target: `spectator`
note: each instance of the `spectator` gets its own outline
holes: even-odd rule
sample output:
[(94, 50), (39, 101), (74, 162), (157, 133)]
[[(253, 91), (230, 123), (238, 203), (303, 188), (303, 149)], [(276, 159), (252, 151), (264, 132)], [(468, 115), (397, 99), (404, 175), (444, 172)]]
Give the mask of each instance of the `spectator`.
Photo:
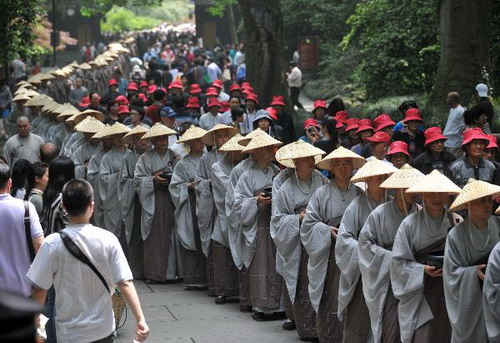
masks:
[[(56, 331), (59, 342), (113, 342), (115, 328), (110, 289), (114, 289), (116, 283), (136, 319), (135, 340), (141, 342), (147, 338), (149, 332), (132, 279), (132, 274), (118, 239), (110, 232), (94, 226), (89, 223), (94, 207), (92, 186), (85, 180), (78, 179), (66, 183), (62, 193), (63, 205), (68, 214), (68, 227), (60, 234), (53, 234), (47, 237), (47, 243), (41, 249), (27, 274), (27, 278), (33, 285), (33, 298), (43, 304), (48, 290), (53, 285), (57, 295), (56, 306), (57, 313), (56, 322)], [(100, 277), (96, 277), (96, 272), (68, 251), (66, 240), (70, 240), (90, 262), (98, 267)], [(77, 297), (66, 290), (73, 289)]]
[(54, 160), (58, 155), (59, 157), (59, 148), (53, 143), (48, 142), (43, 144), (42, 144), (40, 148), (40, 161), (48, 165), (50, 165), (53, 159)]
[(8, 139), (4, 147), (4, 157), (6, 158), (9, 165), (13, 166), (18, 158), (23, 158), (32, 163), (40, 159), (40, 147), (45, 142), (43, 138), (35, 134), (31, 133), (31, 125), (29, 119), (26, 117), (22, 116), (17, 119), (17, 134)]
[(154, 124), (159, 121), (160, 121), (160, 113), (159, 115), (160, 109), (164, 107), (167, 99), (167, 93), (160, 89), (158, 89), (153, 92), (153, 96), (154, 102), (152, 105), (148, 106), (146, 112), (145, 116), (149, 118), (153, 124)]
[(2, 118), (3, 129), (5, 134), (5, 137), (8, 138), (9, 130), (9, 126), (7, 120), (9, 116), (11, 111), (12, 101), (13, 98), (9, 87), (7, 84), (5, 79), (0, 79), (0, 118)]
[(485, 107), (477, 105), (471, 109), (464, 112), (463, 116), (465, 125), (469, 128), (478, 128), (487, 134), (491, 134), (490, 126), (488, 123), (488, 117), (485, 111)]
[(371, 137), (367, 137), (367, 140), (370, 141), (370, 150), (371, 156), (367, 158), (367, 162), (376, 158), (377, 159), (389, 163), (386, 159), (387, 154), (390, 142), (390, 135), (383, 131), (379, 131), (374, 133)]
[(34, 205), (39, 216), (40, 216), (43, 210), (43, 193), (47, 186), (49, 178), (48, 175), (48, 165), (42, 162), (35, 162), (32, 167), (28, 176), (25, 199), (29, 201)]
[(288, 86), (290, 90), (290, 97), (292, 101), (293, 105), (300, 109), (304, 109), (303, 105), (299, 101), (300, 88), (302, 87), (302, 72), (298, 67), (296, 62), (292, 61), (290, 63), (290, 71), (286, 75)]
[(419, 110), (415, 108), (409, 108), (405, 113), (405, 118), (401, 121), (405, 127), (399, 131), (395, 130), (393, 137), (393, 140), (398, 141), (403, 141), (407, 143), (409, 148), (409, 153), (412, 160), (414, 158), (424, 151), (425, 139), (423, 133), (419, 131), (419, 126), (424, 123), (421, 114)]
[(327, 112), (327, 110), (326, 101), (322, 100), (315, 100), (314, 103), (312, 113), (313, 118), (320, 122), (324, 119)]
[(11, 180), (12, 178), (11, 196), (18, 199), (24, 199), (26, 194), (26, 189), (28, 182), (28, 177), (32, 172), (32, 166), (30, 162), (25, 159), (18, 159), (15, 163), (12, 169)]
[(6, 164), (0, 162), (0, 216), (3, 228), (8, 228), (8, 230), (0, 230), (0, 289), (21, 294), (26, 297), (30, 296), (31, 292), (31, 288), (25, 277), (32, 260), (28, 244), (32, 244), (35, 253), (37, 252), (43, 241), (43, 231), (35, 207), (30, 203), (28, 203), (29, 215), (30, 237), (26, 237), (25, 225), (23, 219), (25, 215), (25, 206), (22, 200), (15, 199), (9, 195), (12, 182), (10, 178), (10, 167)]
[(277, 119), (275, 122), (278, 125), (283, 129), (283, 133), (282, 140), (284, 144), (288, 144), (295, 141), (296, 137), (293, 119), (290, 115), (285, 112), (285, 104), (283, 96), (274, 96), (272, 101), (270, 105), (276, 111)]
[(462, 134), (465, 128), (464, 117), (464, 113), (465, 109), (460, 105), (460, 96), (458, 92), (449, 92), (446, 100), (450, 110), (446, 125), (443, 134), (448, 138), (444, 144), (447, 151), (452, 154), (458, 159), (458, 158), (462, 157), (463, 153), (461, 146), (462, 140)]
[(341, 98), (335, 97), (330, 103), (328, 107), (328, 112), (329, 116), (335, 116), (337, 112), (341, 111), (345, 111), (345, 106)]
[(210, 82), (211, 83), (215, 81), (216, 80), (220, 79), (222, 72), (220, 68), (214, 61), (212, 57), (208, 57), (208, 61), (207, 72)]
[(73, 106), (78, 107), (78, 106), (81, 102), (83, 98), (89, 95), (87, 88), (82, 85), (83, 83), (81, 77), (77, 77), (75, 80), (75, 88), (70, 91), (69, 96), (69, 101)]
[(425, 140), (425, 146), (426, 150), (419, 155), (413, 160), (412, 165), (424, 174), (428, 174), (435, 169), (439, 171), (443, 174), (448, 168), (451, 163), (456, 159), (454, 155), (445, 150), (445, 143), (448, 138), (443, 135), (439, 127), (431, 127), (424, 132)]
[(321, 139), (321, 135), (320, 133), (321, 127), (318, 123), (316, 119), (312, 118), (309, 118), (304, 121), (304, 135), (300, 137), (299, 138), (299, 139), (311, 144)]
[(488, 87), (487, 85), (483, 83), (478, 83), (475, 88), (477, 92), (477, 106), (479, 106), (486, 115), (487, 117), (487, 122), (489, 126), (490, 131), (491, 130), (493, 121), (494, 113), (494, 109), (490, 99), (489, 100), (488, 93)]
[(405, 142), (401, 141), (395, 141), (390, 144), (389, 149), (387, 153), (387, 160), (393, 164), (393, 166), (399, 169), (406, 164), (409, 158), (408, 146)]
[(338, 133), (336, 129), (337, 124), (335, 119), (331, 118), (325, 118), (321, 124), (323, 139), (319, 140), (313, 143), (314, 146), (323, 150), (326, 154), (330, 153), (338, 147), (339, 142)]
[(26, 78), (26, 66), (24, 62), (23, 62), (21, 58), (16, 58), (11, 62), (12, 70), (12, 74), (13, 78), (17, 83), (21, 80)]

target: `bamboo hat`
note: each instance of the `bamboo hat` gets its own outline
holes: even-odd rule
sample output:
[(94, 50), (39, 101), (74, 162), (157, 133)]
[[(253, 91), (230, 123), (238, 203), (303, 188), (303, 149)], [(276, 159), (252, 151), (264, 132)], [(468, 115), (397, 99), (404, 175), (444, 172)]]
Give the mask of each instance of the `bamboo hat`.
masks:
[(180, 138), (177, 142), (178, 143), (186, 143), (190, 141), (198, 139), (202, 139), (207, 132), (207, 131), (199, 127), (197, 127), (193, 125), (191, 125)]
[(298, 140), (282, 147), (276, 152), (276, 159), (279, 163), (288, 168), (295, 168), (294, 160), (299, 158), (314, 157), (315, 159), (315, 163), (319, 162), (324, 154), (326, 154), (324, 151), (302, 140)]
[(39, 78), (40, 81), (46, 81), (55, 79), (55, 77), (52, 72), (48, 72), (46, 73), (40, 73), (41, 75)]
[(38, 84), (42, 82), (41, 79), (41, 77), (45, 74), (41, 73), (38, 73), (30, 77), (27, 81), (28, 83), (33, 84)]
[(92, 69), (92, 66), (89, 64), (85, 62), (81, 64), (76, 68), (83, 70), (88, 70)]
[(140, 138), (144, 136), (149, 130), (149, 129), (141, 125), (137, 125), (126, 134), (123, 138), (123, 142), (126, 144), (132, 144), (134, 140), (134, 139), (137, 135)]
[(70, 104), (66, 104), (66, 107), (62, 110), (58, 116), (58, 118), (69, 117), (73, 116), (74, 115), (78, 115), (82, 113), (76, 108)]
[(105, 118), (104, 114), (102, 112), (90, 109), (89, 109), (82, 111), (79, 115), (74, 118), (74, 120), (77, 124), (86, 118), (90, 116), (93, 117), (102, 122)]
[(418, 170), (412, 167), (408, 164), (406, 164), (399, 169), (382, 183), (380, 186), (381, 188), (396, 189), (407, 189), (414, 185), (421, 178), (425, 175)]
[(55, 109), (57, 109), (60, 105), (60, 104), (52, 100), (52, 101), (48, 103), (42, 107), (42, 111), (48, 113), (53, 113)]
[(224, 152), (236, 152), (241, 151), (245, 148), (243, 145), (239, 144), (239, 140), (242, 138), (242, 134), (236, 134), (218, 149), (219, 151)]
[(158, 122), (146, 133), (142, 137), (141, 139), (149, 139), (157, 137), (175, 135), (177, 134), (177, 132)]
[(130, 132), (130, 129), (126, 126), (118, 122), (115, 122), (114, 124), (108, 127), (106, 127), (102, 129), (93, 136), (92, 139), (98, 139), (107, 138), (116, 135), (125, 135)]
[(29, 89), (25, 87), (20, 87), (13, 93), (16, 95), (23, 94), (27, 93)]
[(214, 146), (215, 144), (215, 132), (218, 131), (225, 130), (229, 130), (230, 132), (231, 137), (237, 134), (239, 131), (237, 128), (230, 126), (222, 124), (217, 124), (211, 129), (203, 136), (203, 143), (210, 146)]
[(272, 146), (281, 146), (283, 143), (280, 141), (275, 139), (266, 133), (264, 132), (261, 134), (259, 134), (254, 137), (242, 151), (244, 153), (251, 153), (258, 149), (267, 147)]
[(22, 80), (16, 83), (17, 88), (18, 87), (23, 86), (29, 87), (32, 87), (32, 85), (28, 82), (24, 80)]
[(106, 126), (102, 122), (97, 119), (93, 117), (88, 117), (75, 126), (75, 130), (79, 132), (86, 133), (90, 133), (94, 134), (98, 132), (104, 128)]
[(460, 210), (467, 208), (467, 204), (473, 201), (484, 197), (491, 196), (494, 198), (498, 197), (500, 194), (500, 186), (494, 185), (487, 182), (477, 180), (473, 179), (469, 179), (469, 180), (455, 200), (450, 207), (449, 210), (454, 212)]
[(31, 98), (25, 94), (22, 93), (17, 95), (13, 98), (13, 101), (23, 101), (30, 100)]
[(342, 159), (353, 159), (353, 165), (354, 169), (360, 168), (366, 163), (367, 163), (366, 159), (350, 150), (340, 146), (325, 157), (321, 161), (317, 163), (317, 167), (324, 170), (330, 170), (331, 162), (335, 160)]
[(390, 175), (397, 171), (398, 169), (386, 162), (377, 159), (373, 159), (362, 166), (355, 174), (351, 179), (351, 183), (361, 182), (365, 182), (368, 178), (376, 176), (385, 175)]
[(437, 170), (433, 170), (432, 172), (424, 176), (417, 180), (417, 182), (405, 192), (412, 193), (440, 193), (459, 194), (461, 191), (460, 187), (455, 184), (448, 178)]
[(30, 97), (37, 96), (35, 95), (39, 95), (41, 94), (36, 91), (32, 89), (28, 89), (24, 94)]
[(26, 102), (24, 106), (33, 107), (40, 106), (44, 106), (52, 101), (53, 101), (53, 99), (43, 94), (41, 94), (33, 97), (29, 100)]
[(252, 131), (245, 136), (241, 138), (240, 139), (238, 143), (241, 145), (245, 146), (256, 136), (264, 132), (262, 129), (258, 128), (256, 128), (256, 129)]

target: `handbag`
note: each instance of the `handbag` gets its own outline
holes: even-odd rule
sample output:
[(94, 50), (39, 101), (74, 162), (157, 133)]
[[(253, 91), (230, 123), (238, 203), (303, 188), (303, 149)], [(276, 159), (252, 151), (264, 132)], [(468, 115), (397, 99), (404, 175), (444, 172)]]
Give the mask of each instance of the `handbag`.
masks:
[(29, 203), (28, 201), (24, 201), (24, 216), (23, 220), (24, 222), (25, 234), (26, 236), (28, 249), (30, 257), (30, 262), (32, 262), (33, 261), (35, 257), (35, 253), (34, 246), (31, 236), (30, 220)]

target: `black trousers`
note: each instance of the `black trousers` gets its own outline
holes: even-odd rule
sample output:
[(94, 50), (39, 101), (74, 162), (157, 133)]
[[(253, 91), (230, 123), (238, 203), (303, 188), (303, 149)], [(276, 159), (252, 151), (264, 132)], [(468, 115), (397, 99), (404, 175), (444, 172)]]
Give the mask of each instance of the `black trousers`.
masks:
[(294, 106), (296, 106), (301, 109), (304, 109), (303, 105), (299, 102), (299, 98), (300, 88), (298, 87), (290, 87), (290, 97)]

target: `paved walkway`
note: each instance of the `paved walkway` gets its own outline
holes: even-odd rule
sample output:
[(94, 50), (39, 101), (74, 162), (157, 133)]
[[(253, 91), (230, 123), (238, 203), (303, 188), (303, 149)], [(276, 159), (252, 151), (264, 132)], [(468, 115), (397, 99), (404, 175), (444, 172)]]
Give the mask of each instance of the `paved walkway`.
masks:
[[(151, 332), (147, 342), (217, 343), (287, 343), (300, 341), (295, 331), (289, 332), (283, 330), (281, 326), (284, 321), (257, 322), (252, 319), (250, 313), (240, 313), (239, 308), (239, 303), (227, 303), (223, 305), (216, 305), (213, 298), (207, 296), (206, 291), (185, 291), (183, 283), (164, 285), (148, 285), (141, 281), (135, 281), (143, 309)], [(132, 343), (135, 321), (130, 310), (128, 310), (128, 318), (123, 328), (118, 330), (118, 339), (114, 342), (123, 343)]]

